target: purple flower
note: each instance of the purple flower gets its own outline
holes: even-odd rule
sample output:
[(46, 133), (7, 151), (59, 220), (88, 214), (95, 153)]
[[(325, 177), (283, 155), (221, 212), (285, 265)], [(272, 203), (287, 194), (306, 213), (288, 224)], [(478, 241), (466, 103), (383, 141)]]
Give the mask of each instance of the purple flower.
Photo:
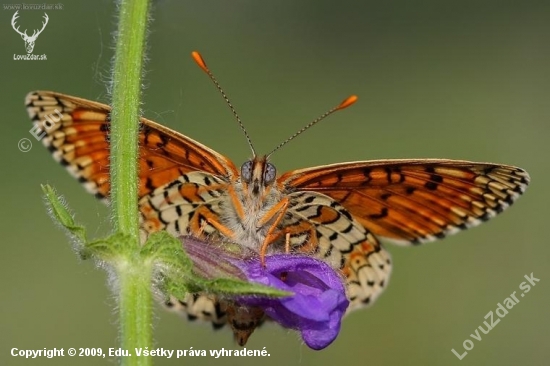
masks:
[(284, 327), (299, 330), (305, 343), (312, 349), (319, 350), (328, 346), (337, 336), (339, 332), (342, 318), (349, 304), (341, 277), (326, 263), (316, 259), (302, 255), (279, 254), (266, 256), (266, 268), (262, 267), (259, 259), (248, 260), (241, 265), (250, 281), (270, 286), (284, 291), (293, 292), (294, 296), (282, 298), (250, 297), (239, 298), (239, 303), (251, 306), (259, 306), (263, 308), (267, 315)]
[(292, 296), (276, 298), (264, 296), (239, 296), (236, 300), (242, 305), (262, 308), (267, 315), (284, 327), (300, 331), (304, 341), (311, 349), (320, 350), (332, 343), (339, 333), (342, 318), (348, 306), (349, 302), (345, 294), (343, 279), (334, 269), (324, 262), (304, 255), (290, 254), (279, 254), (265, 256), (265, 268), (261, 263), (257, 253), (243, 247), (232, 244), (223, 245), (204, 242), (192, 237), (182, 237), (183, 246), (194, 264), (196, 273), (206, 278), (227, 277), (251, 281), (294, 294)]

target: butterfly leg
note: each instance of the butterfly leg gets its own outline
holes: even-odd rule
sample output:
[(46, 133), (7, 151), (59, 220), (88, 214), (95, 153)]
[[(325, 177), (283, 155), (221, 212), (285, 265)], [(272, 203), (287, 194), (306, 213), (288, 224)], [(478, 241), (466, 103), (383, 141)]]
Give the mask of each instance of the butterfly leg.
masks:
[[(193, 217), (194, 219), (190, 226), (193, 232), (195, 232), (198, 236), (202, 236), (208, 224), (212, 226), (224, 236), (230, 239), (235, 239), (235, 233), (230, 229), (219, 221), (217, 216), (205, 207), (200, 207), (197, 211)], [(201, 219), (204, 220), (201, 223)]]
[[(283, 232), (275, 232), (278, 226), (284, 217), (290, 202), (289, 198), (284, 198), (265, 214), (260, 220), (258, 224), (259, 227), (263, 226), (269, 221), (274, 218), (274, 222), (270, 226), (266, 235), (263, 243), (260, 250), (260, 259), (263, 266), (265, 267), (265, 257), (267, 250), (268, 246), (280, 236)], [(286, 243), (285, 248), (286, 250)]]
[(230, 197), (237, 214), (241, 220), (241, 221), (244, 220), (245, 215), (244, 210), (244, 209), (240, 200), (239, 200), (234, 188), (232, 185), (228, 185), (227, 188), (226, 188)]
[(290, 232), (286, 232), (285, 235), (285, 253), (288, 254), (290, 253)]
[[(214, 227), (222, 234), (226, 237), (230, 239), (235, 239), (235, 233), (226, 226), (221, 223), (218, 219), (218, 216), (209, 209), (205, 208), (197, 210), (198, 215), (195, 215), (198, 219), (197, 225), (194, 226), (198, 228), (198, 235), (201, 236), (205, 230), (206, 226), (209, 224)], [(220, 185), (214, 186), (215, 185), (208, 187), (209, 190), (220, 189), (227, 189), (228, 192), (234, 207), (241, 220), (244, 219), (244, 209), (235, 192), (234, 188), (230, 185)], [(205, 220), (200, 224), (200, 218)]]

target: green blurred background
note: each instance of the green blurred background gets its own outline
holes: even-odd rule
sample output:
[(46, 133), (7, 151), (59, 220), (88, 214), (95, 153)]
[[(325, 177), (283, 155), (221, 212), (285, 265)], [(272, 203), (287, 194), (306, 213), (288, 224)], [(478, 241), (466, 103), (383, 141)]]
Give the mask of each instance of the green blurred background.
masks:
[[(239, 165), (250, 155), (246, 142), (221, 97), (189, 56), (191, 50), (200, 50), (240, 113), (259, 152), (266, 152), (305, 124), (352, 93), (360, 96), (358, 104), (328, 119), (277, 153), (272, 159), (280, 171), (343, 161), (389, 158), (451, 158), (519, 165), (531, 174), (532, 186), (513, 208), (491, 222), (438, 243), (412, 248), (389, 247), (395, 264), (390, 286), (372, 308), (351, 314), (344, 322), (339, 338), (328, 349), (315, 353), (302, 344), (297, 334), (270, 325), (257, 330), (247, 346), (255, 350), (266, 346), (271, 358), (231, 358), (155, 359), (156, 365), (197, 364), (329, 365), (337, 363), (375, 365), (548, 365), (550, 280), (548, 235), (549, 169), (550, 2), (546, 1), (318, 1), (249, 1), (157, 1), (152, 16), (143, 103), (144, 115), (177, 130), (231, 157)], [(117, 359), (66, 358), (26, 360), (9, 356), (10, 349), (117, 347), (116, 304), (108, 288), (105, 272), (77, 259), (63, 233), (51, 223), (43, 205), (40, 184), (50, 183), (63, 193), (81, 221), (95, 237), (108, 233), (108, 209), (87, 194), (28, 132), (31, 126), (22, 101), (27, 91), (48, 89), (107, 103), (106, 87), (113, 51), (114, 7), (109, 1), (66, 1), (62, 10), (48, 11), (49, 23), (36, 42), (34, 54), (47, 54), (47, 61), (13, 61), (13, 54), (25, 54), (23, 42), (10, 26), (13, 9), (0, 11), (0, 93), (4, 128), (0, 134), (2, 202), (0, 273), (0, 365), (113, 365)], [(158, 307), (155, 318), (155, 346), (171, 349), (237, 349), (228, 330), (213, 332), (208, 325), (189, 323)], [(464, 352), (462, 343), (505, 298), (531, 273), (541, 280), (475, 347), (461, 362), (450, 350)], [(20, 29), (37, 27), (43, 11), (20, 11)], [(18, 151), (19, 139), (30, 138), (35, 146), (27, 153)]]

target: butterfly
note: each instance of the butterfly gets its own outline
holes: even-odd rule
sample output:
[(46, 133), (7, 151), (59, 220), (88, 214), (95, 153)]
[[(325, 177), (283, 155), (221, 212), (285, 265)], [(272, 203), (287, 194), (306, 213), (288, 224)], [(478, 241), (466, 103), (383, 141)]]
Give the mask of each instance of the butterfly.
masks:
[[(525, 190), (529, 182), (528, 172), (514, 166), (445, 159), (409, 159), (361, 161), (335, 164), (295, 170), (278, 175), (276, 168), (270, 161), (271, 154), (289, 141), (327, 116), (352, 104), (357, 98), (352, 96), (300, 130), (265, 156), (258, 156), (240, 119), (201, 56), (194, 52), (192, 57), (210, 77), (233, 112), (250, 145), (253, 157), (238, 167), (227, 157), (186, 136), (145, 118), (140, 118), (139, 149), (139, 206), (142, 241), (151, 233), (164, 230), (176, 236), (189, 234), (200, 237), (228, 240), (247, 246), (264, 255), (275, 252), (305, 253), (328, 263), (345, 277), (350, 311), (372, 304), (388, 284), (392, 263), (389, 254), (380, 243), (380, 238), (402, 245), (416, 245), (437, 240), (487, 221), (511, 205)], [(107, 105), (50, 91), (36, 91), (28, 94), (25, 103), (35, 129), (43, 133), (42, 141), (52, 154), (90, 192), (103, 199), (109, 198), (109, 137), (111, 108)], [(244, 307), (227, 299), (219, 299), (211, 294), (189, 294), (184, 298), (172, 298), (165, 303), (170, 308), (188, 313), (188, 318), (209, 320), (216, 329), (229, 323), (239, 344), (244, 345), (251, 334), (266, 318), (261, 309)]]

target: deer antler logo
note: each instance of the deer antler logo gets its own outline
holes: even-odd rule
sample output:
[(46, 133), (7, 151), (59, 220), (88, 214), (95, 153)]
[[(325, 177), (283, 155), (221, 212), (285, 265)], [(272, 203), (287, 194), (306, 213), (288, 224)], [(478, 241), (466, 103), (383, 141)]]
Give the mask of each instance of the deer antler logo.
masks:
[(18, 12), (17, 10), (12, 18), (11, 24), (14, 30), (21, 35), (25, 43), (25, 47), (28, 54), (32, 53), (36, 40), (39, 34), (43, 31), (47, 24), (49, 19), (46, 12), (44, 16), (45, 20), (43, 23), (42, 29), (38, 30), (34, 30), (32, 36), (28, 36), (26, 33), (26, 28), (24, 32), (19, 31), (19, 25), (16, 29), (16, 20), (19, 16), (18, 17)]

